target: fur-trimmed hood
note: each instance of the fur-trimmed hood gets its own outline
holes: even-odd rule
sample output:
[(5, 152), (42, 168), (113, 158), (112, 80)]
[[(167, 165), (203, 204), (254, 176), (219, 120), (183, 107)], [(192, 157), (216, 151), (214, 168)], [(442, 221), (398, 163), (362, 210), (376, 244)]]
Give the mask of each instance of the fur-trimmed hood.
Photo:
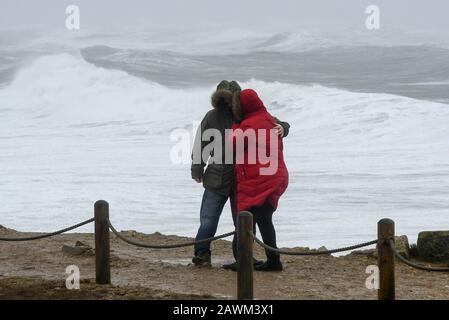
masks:
[(240, 108), (240, 93), (242, 90), (236, 80), (231, 82), (224, 80), (218, 84), (217, 89), (212, 95), (211, 100), (212, 106), (216, 109), (223, 108), (227, 108), (231, 111), (234, 116), (234, 119), (238, 122), (242, 121), (242, 116)]
[(239, 122), (242, 120), (242, 116), (240, 104), (240, 91), (231, 92), (230, 90), (225, 90), (221, 89), (223, 90), (218, 90), (214, 92), (211, 98), (211, 102), (213, 107), (217, 109), (220, 108), (229, 108), (232, 112), (236, 121)]
[(211, 101), (212, 106), (217, 109), (224, 107), (231, 107), (232, 105), (233, 93), (229, 90), (223, 89), (219, 89), (212, 94)]
[(242, 118), (240, 104), (240, 95), (241, 89), (237, 82), (233, 81), (229, 82), (224, 80), (217, 86), (217, 90), (212, 94), (211, 101), (212, 106), (217, 109), (220, 108), (229, 108), (232, 112), (236, 121), (240, 122)]

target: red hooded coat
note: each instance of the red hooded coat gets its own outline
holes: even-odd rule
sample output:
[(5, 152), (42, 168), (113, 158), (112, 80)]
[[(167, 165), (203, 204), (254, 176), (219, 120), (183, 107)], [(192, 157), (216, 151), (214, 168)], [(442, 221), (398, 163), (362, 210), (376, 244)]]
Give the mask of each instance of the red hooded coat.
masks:
[[(234, 124), (232, 128), (233, 130), (231, 137), (236, 159), (234, 168), (235, 172), (235, 183), (237, 212), (247, 210), (254, 206), (260, 206), (267, 202), (276, 210), (281, 196), (285, 191), (288, 185), (288, 171), (283, 158), (283, 145), (282, 138), (270, 130), (274, 129), (276, 122), (266, 109), (263, 103), (254, 90), (248, 89), (242, 91), (240, 95), (240, 102), (241, 110), (244, 120), (239, 124)], [(275, 155), (270, 154), (271, 146), (274, 140), (271, 139), (276, 139), (278, 147), (274, 149)], [(251, 131), (256, 139), (251, 140), (244, 137), (251, 135)], [(271, 168), (270, 172), (262, 172), (269, 167)], [(273, 161), (273, 156), (277, 161), (277, 166)], [(264, 154), (268, 157), (264, 161)], [(272, 159), (267, 164), (267, 159)], [(258, 156), (260, 151), (262, 157)], [(250, 161), (252, 155), (253, 161)]]

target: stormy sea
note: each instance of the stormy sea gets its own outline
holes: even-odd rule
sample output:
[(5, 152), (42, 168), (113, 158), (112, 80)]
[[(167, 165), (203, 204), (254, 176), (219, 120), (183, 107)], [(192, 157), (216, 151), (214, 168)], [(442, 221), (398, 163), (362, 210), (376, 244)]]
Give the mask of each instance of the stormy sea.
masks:
[[(198, 123), (210, 108), (210, 96), (221, 79), (238, 80), (244, 88), (253, 88), (258, 92), (272, 114), (291, 125), (290, 135), (284, 140), (285, 159), (290, 173), (290, 184), (275, 215), (279, 246), (335, 247), (376, 239), (376, 222), (386, 216), (395, 220), (398, 234), (407, 234), (413, 243), (419, 231), (445, 229), (449, 227), (449, 41), (427, 33), (398, 31), (387, 33), (358, 32), (350, 30), (323, 31), (302, 29), (285, 31), (243, 30), (237, 29), (182, 32), (175, 30), (127, 29), (100, 31), (53, 31), (21, 28), (0, 30), (0, 224), (23, 231), (50, 231), (74, 224), (92, 216), (94, 202), (102, 198), (110, 203), (112, 220), (118, 229), (195, 236), (199, 222), (199, 211), (203, 189), (191, 179), (188, 154), (183, 161), (173, 163), (173, 133), (179, 130), (193, 134)], [(228, 204), (223, 213), (218, 232), (227, 232), (233, 228)], [(85, 226), (80, 231), (91, 231), (92, 226)]]

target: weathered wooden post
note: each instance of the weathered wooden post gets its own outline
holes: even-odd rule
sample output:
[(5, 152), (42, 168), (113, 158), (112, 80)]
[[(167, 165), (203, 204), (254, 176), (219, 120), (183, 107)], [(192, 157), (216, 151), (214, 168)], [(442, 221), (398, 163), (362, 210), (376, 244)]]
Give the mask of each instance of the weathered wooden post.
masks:
[(249, 212), (245, 211), (239, 213), (238, 220), (238, 229), (237, 233), (238, 245), (238, 274), (237, 278), (238, 286), (238, 291), (237, 296), (238, 300), (253, 300), (253, 239), (250, 234), (253, 230), (253, 215)]
[(106, 201), (100, 200), (95, 203), (95, 245), (96, 267), (96, 284), (111, 284), (110, 259), (110, 251), (109, 228), (108, 222), (109, 216), (109, 205)]
[(394, 241), (395, 233), (395, 227), (394, 222), (390, 219), (383, 219), (378, 222), (378, 241), (377, 245), (378, 253), (379, 281), (378, 300), (395, 300), (395, 259), (394, 254), (387, 241), (390, 240)]

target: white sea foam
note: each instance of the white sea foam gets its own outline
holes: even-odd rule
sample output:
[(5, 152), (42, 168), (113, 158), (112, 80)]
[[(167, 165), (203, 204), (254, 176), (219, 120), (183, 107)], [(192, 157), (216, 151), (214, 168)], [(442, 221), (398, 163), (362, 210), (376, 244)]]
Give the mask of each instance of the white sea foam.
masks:
[[(91, 216), (94, 201), (103, 198), (111, 203), (111, 218), (118, 228), (194, 236), (199, 222), (199, 210), (202, 188), (191, 180), (188, 165), (174, 165), (170, 163), (170, 132), (177, 127), (192, 130), (192, 121), (198, 121), (210, 108), (209, 99), (214, 86), (189, 89), (173, 89), (119, 71), (102, 69), (86, 62), (78, 55), (63, 54), (43, 57), (22, 68), (11, 84), (0, 90), (0, 193), (2, 197), (1, 224), (23, 230), (51, 230), (77, 222)], [(414, 238), (419, 230), (447, 228), (449, 224), (447, 193), (449, 189), (449, 126), (449, 105), (384, 94), (355, 93), (316, 85), (304, 86), (253, 80), (241, 85), (257, 90), (272, 114), (291, 124), (291, 133), (285, 140), (285, 154), (291, 177), (289, 189), (283, 198), (275, 217), (280, 245), (337, 246), (375, 238), (377, 220), (388, 215), (397, 221), (398, 233), (406, 233)], [(219, 232), (232, 229), (229, 210), (225, 209)]]

